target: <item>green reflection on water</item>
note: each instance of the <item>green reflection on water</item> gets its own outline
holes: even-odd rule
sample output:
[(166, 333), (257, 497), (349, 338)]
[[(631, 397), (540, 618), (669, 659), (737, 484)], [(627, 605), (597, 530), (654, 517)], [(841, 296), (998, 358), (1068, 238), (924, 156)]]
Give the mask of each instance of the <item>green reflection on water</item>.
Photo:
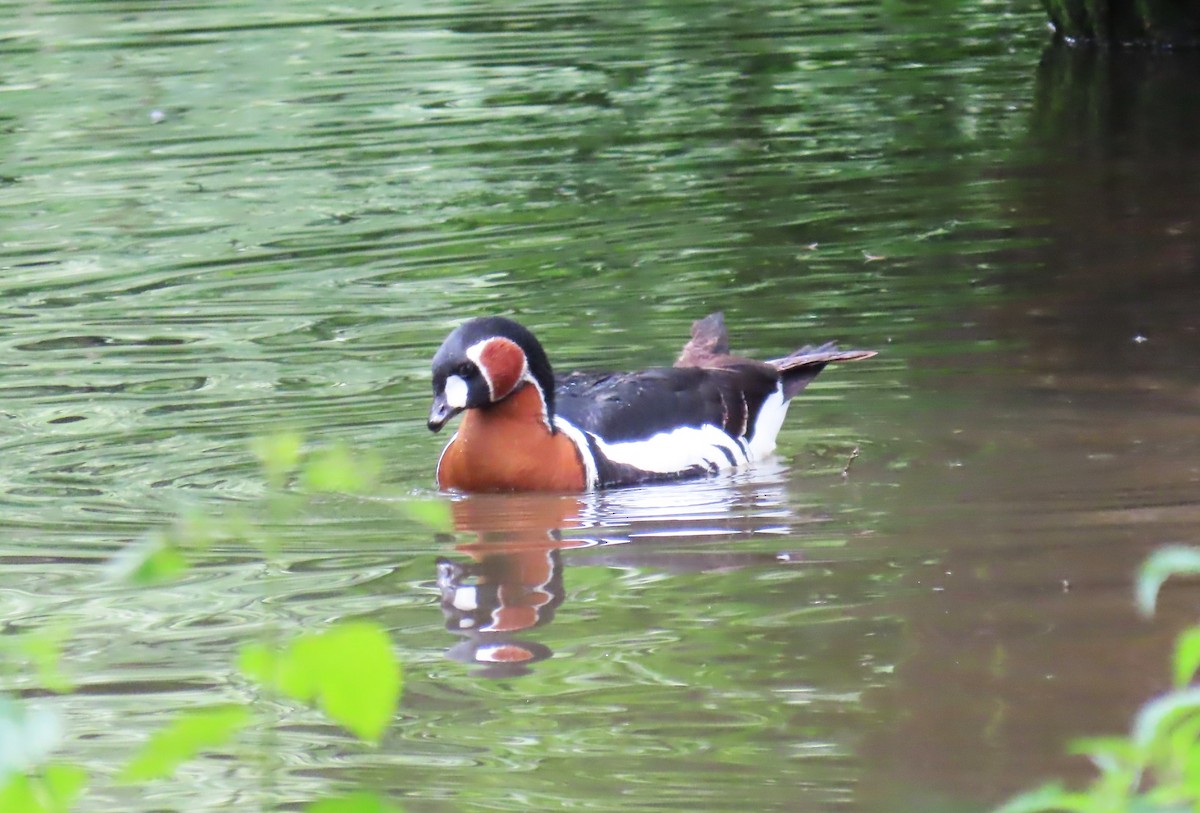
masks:
[[(78, 733), (70, 755), (99, 772), (179, 708), (207, 701), (226, 681), (226, 654), (269, 621), (297, 632), (341, 617), (369, 614), (389, 625), (407, 670), (404, 708), (379, 750), (353, 750), (338, 733), (301, 714), (279, 726), (277, 760), (286, 765), (265, 804), (298, 804), (360, 781), (405, 797), (405, 809), (818, 809), (852, 807), (864, 766), (855, 749), (876, 723), (861, 702), (897, 658), (896, 617), (878, 602), (898, 589), (890, 555), (862, 544), (882, 524), (877, 493), (894, 482), (868, 459), (902, 464), (920, 453), (887, 433), (908, 405), (909, 364), (952, 348), (951, 337), (924, 338), (1002, 293), (988, 283), (990, 258), (1030, 243), (1009, 203), (1023, 182), (996, 169), (1023, 161), (1042, 12), (1014, 4), (804, 3), (602, 5), (339, 6), (108, 2), (5, 7), (0, 121), (1, 507), (8, 530), (0, 607), (13, 624), (60, 616), (77, 631), (70, 652), (83, 690), (57, 701)], [(96, 586), (100, 564), (116, 547), (197, 502), (210, 511), (262, 495), (245, 439), (287, 429), (377, 452), (399, 491), (428, 498), (440, 439), (426, 434), (427, 359), (451, 325), (470, 315), (503, 311), (534, 325), (559, 366), (631, 366), (671, 360), (695, 317), (723, 308), (740, 351), (769, 356), (824, 338), (889, 350), (873, 368), (832, 373), (816, 384), (780, 439), (788, 475), (709, 500), (727, 520), (710, 541), (705, 501), (656, 520), (657, 537), (609, 503), (596, 510), (622, 545), (562, 551), (564, 604), (532, 637), (554, 652), (522, 678), (488, 683), (445, 655), (455, 642), (437, 608), (436, 562), (484, 528), (465, 526), (452, 541), (413, 528), (393, 506), (335, 497), (279, 524), (284, 556), (275, 566), (234, 545), (219, 550), (169, 592), (129, 594)], [(90, 810), (221, 809), (250, 791), (215, 761), (157, 799), (93, 792)], [(851, 448), (865, 446), (862, 481), (837, 477)], [(782, 565), (781, 552), (817, 565)]]

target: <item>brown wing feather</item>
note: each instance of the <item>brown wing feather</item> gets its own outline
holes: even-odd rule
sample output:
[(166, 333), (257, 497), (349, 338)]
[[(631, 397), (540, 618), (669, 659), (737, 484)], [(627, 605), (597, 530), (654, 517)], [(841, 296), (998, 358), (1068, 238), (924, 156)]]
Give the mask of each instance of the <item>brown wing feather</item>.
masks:
[(876, 351), (858, 350), (841, 350), (832, 342), (817, 346), (805, 346), (782, 358), (761, 362), (731, 355), (727, 330), (722, 312), (716, 312), (693, 323), (691, 337), (675, 363), (674, 367), (729, 368), (759, 365), (764, 368), (772, 368), (781, 374), (785, 398), (790, 399), (803, 390), (828, 363), (855, 361), (875, 357)]
[(877, 355), (876, 351), (856, 350), (840, 350), (833, 342), (815, 347), (809, 346), (803, 347), (785, 357), (767, 362), (781, 373), (785, 399), (790, 399), (800, 393), (820, 372), (829, 363), (861, 360)]
[(678, 367), (696, 367), (715, 366), (711, 363), (726, 356), (730, 353), (728, 335), (722, 312), (718, 311), (700, 320), (693, 322), (691, 337), (673, 366)]

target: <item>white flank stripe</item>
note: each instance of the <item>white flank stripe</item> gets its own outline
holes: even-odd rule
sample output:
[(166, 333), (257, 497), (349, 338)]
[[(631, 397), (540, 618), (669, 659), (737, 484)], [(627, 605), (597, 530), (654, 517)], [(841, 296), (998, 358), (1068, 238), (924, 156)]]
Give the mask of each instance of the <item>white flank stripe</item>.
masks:
[(730, 454), (736, 466), (748, 462), (746, 454), (736, 441), (718, 427), (707, 424), (699, 427), (680, 427), (639, 440), (608, 443), (596, 438), (597, 447), (610, 460), (632, 466), (642, 471), (665, 474), (685, 471), (695, 466), (730, 468)]
[(748, 445), (748, 453), (751, 461), (763, 460), (774, 451), (778, 434), (786, 416), (790, 402), (785, 400), (781, 382), (773, 393), (765, 399), (754, 422), (753, 436)]
[(446, 402), (451, 408), (460, 409), (466, 408), (469, 388), (464, 379), (456, 375), (452, 375), (447, 378), (444, 385), (443, 390)]
[(595, 461), (587, 440), (582, 430), (557, 415), (554, 418), (554, 425), (557, 430), (563, 432), (575, 446), (585, 469), (585, 488), (589, 490), (594, 489), (598, 486), (598, 475)]

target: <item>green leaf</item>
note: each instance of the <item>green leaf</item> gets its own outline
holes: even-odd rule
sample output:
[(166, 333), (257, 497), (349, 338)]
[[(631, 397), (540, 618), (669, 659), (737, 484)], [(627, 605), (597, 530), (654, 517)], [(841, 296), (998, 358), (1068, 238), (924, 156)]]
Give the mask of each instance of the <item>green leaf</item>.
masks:
[(353, 455), (343, 446), (339, 445), (331, 448), (319, 450), (311, 455), (301, 470), (301, 482), (306, 490), (316, 492), (359, 493), (372, 489), (378, 481), (383, 466), (376, 455)]
[(1129, 739), (1122, 737), (1094, 737), (1077, 739), (1071, 742), (1067, 750), (1068, 753), (1087, 756), (1103, 772), (1109, 774), (1120, 771), (1135, 772), (1139, 763), (1140, 756), (1136, 747)]
[(217, 706), (181, 714), (176, 719), (154, 734), (122, 772), (119, 778), (125, 782), (135, 782), (163, 778), (171, 775), (180, 764), (202, 752), (222, 746), (249, 721), (249, 710), (240, 706)]
[(52, 625), (43, 628), (24, 631), (15, 635), (0, 636), (0, 656), (10, 656), (17, 660), (27, 662), (36, 671), (39, 687), (58, 693), (69, 691), (74, 686), (61, 670), (62, 650), (69, 633), (63, 625)]
[(436, 532), (448, 533), (454, 531), (454, 525), (451, 505), (447, 500), (433, 499), (410, 499), (401, 503), (401, 509), (409, 518)]
[(66, 813), (83, 788), (86, 783), (87, 775), (83, 768), (72, 764), (48, 765), (41, 773), (40, 782), (46, 798), (49, 802), (45, 809), (54, 813)]
[(256, 642), (243, 645), (239, 650), (238, 663), (239, 670), (249, 678), (261, 684), (274, 688), (276, 684), (276, 674), (279, 668), (279, 655), (266, 644)]
[(344, 796), (314, 802), (305, 808), (305, 813), (401, 813), (401, 809), (372, 793), (360, 792)]
[(32, 781), (25, 774), (15, 773), (6, 776), (0, 773), (0, 809), (6, 813), (43, 813), (44, 809), (40, 804), (36, 796)]
[(1200, 712), (1200, 686), (1169, 693), (1152, 701), (1141, 708), (1136, 716), (1131, 737), (1135, 746), (1145, 753), (1158, 744), (1162, 743), (1169, 734), (1171, 727), (1187, 716)]
[(299, 464), (303, 442), (302, 435), (294, 432), (282, 432), (268, 436), (255, 438), (251, 443), (251, 449), (261, 464), (265, 478), (270, 486), (275, 489), (281, 489)]
[(118, 551), (106, 564), (105, 572), (110, 579), (129, 582), (141, 586), (158, 584), (173, 580), (187, 569), (188, 563), (182, 552), (161, 533), (152, 533), (141, 540)]
[(32, 709), (0, 694), (0, 779), (13, 774), (21, 774), (39, 765), (61, 741), (63, 729), (59, 715), (47, 709)]
[(1184, 756), (1181, 767), (1183, 772), (1183, 784), (1188, 787), (1193, 788), (1200, 788), (1200, 747), (1193, 746)]
[(1048, 811), (1064, 811), (1068, 813), (1077, 813), (1096, 809), (1089, 802), (1086, 794), (1069, 792), (1057, 784), (1051, 784), (1030, 792), (1019, 795), (997, 808), (993, 813), (1042, 813)]
[(23, 636), (22, 648), (33, 663), (37, 673), (38, 681), (43, 688), (58, 693), (70, 691), (73, 687), (72, 683), (63, 673), (61, 669), (62, 651), (67, 635), (66, 629), (43, 629)]
[(277, 651), (262, 643), (245, 644), (239, 652), (238, 665), (243, 674), (270, 689), (286, 696), (308, 703), (316, 699), (320, 688), (316, 682), (319, 676), (294, 656), (294, 648), (303, 636), (284, 649)]
[(87, 774), (78, 766), (64, 764), (47, 766), (39, 775), (13, 774), (6, 780), (0, 780), (0, 811), (7, 813), (66, 813), (84, 786)]
[(296, 639), (281, 652), (276, 653), (261, 645), (247, 645), (240, 654), (239, 665), (244, 673), (274, 690), (305, 703), (315, 703), (332, 719), (362, 739), (378, 741), (393, 717), (399, 701), (402, 683), (400, 666), (393, 652), (390, 639), (382, 627), (369, 621), (340, 624), (322, 633), (305, 634)]
[(1169, 737), (1152, 757), (1152, 762), (1160, 785), (1176, 783), (1183, 776), (1198, 750), (1200, 735), (1200, 715), (1192, 715), (1187, 717), (1178, 725), (1173, 728)]
[(1139, 610), (1145, 615), (1152, 615), (1155, 609), (1157, 597), (1163, 583), (1173, 575), (1193, 575), (1200, 574), (1200, 549), (1180, 546), (1169, 546), (1155, 551), (1142, 566), (1136, 581), (1136, 599)]
[(1183, 688), (1190, 684), (1200, 666), (1200, 627), (1194, 627), (1183, 632), (1177, 640), (1173, 661), (1173, 681), (1175, 688)]
[(129, 582), (141, 586), (158, 584), (174, 580), (190, 566), (186, 552), (207, 549), (220, 541), (248, 539), (251, 535), (246, 518), (241, 512), (228, 509), (220, 519), (208, 516), (196, 510), (189, 510), (179, 516), (170, 527), (149, 533), (140, 540), (124, 548), (111, 558), (106, 566), (106, 574), (110, 579)]

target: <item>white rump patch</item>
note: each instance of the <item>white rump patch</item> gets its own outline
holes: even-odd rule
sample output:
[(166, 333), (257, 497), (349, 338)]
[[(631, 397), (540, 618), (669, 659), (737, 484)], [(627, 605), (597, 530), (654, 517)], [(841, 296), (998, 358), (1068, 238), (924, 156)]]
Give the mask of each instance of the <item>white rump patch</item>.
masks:
[(452, 375), (447, 378), (444, 385), (443, 390), (447, 404), (451, 407), (457, 409), (466, 409), (469, 388), (465, 380), (457, 375)]
[(748, 445), (748, 454), (751, 461), (763, 460), (775, 450), (776, 439), (787, 413), (790, 401), (784, 399), (782, 381), (773, 393), (765, 399), (754, 422), (753, 436)]
[(640, 440), (611, 443), (595, 438), (597, 446), (608, 460), (632, 466), (642, 471), (666, 474), (686, 471), (696, 466), (719, 469), (749, 463), (746, 449), (717, 426), (706, 424), (699, 427), (679, 427)]

